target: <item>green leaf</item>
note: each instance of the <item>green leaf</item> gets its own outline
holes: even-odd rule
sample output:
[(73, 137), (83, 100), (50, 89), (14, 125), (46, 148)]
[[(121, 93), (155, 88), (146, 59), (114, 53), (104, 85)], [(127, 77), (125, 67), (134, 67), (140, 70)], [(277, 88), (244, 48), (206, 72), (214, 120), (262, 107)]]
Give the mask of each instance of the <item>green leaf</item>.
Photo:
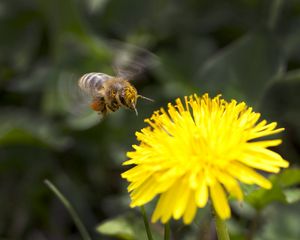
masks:
[(290, 203), (288, 204), (294, 203), (300, 201), (300, 189), (287, 189), (289, 190), (284, 190), (284, 195), (285, 193), (287, 203)]
[(300, 138), (300, 107), (299, 109), (300, 101), (299, 93), (300, 91), (300, 69), (288, 72), (269, 85), (262, 99), (260, 109), (268, 119), (275, 120), (279, 122), (280, 126), (285, 128), (283, 142), (282, 146), (280, 146), (281, 152), (285, 153), (284, 157), (290, 161), (291, 163), (299, 161), (300, 156), (299, 152)]
[(273, 83), (269, 85), (263, 97), (261, 107), (264, 111), (264, 114), (268, 114), (271, 118), (275, 119), (292, 124), (296, 127), (300, 127), (300, 123), (297, 118), (300, 117), (300, 111), (299, 107), (300, 101), (299, 95), (300, 87), (300, 69), (297, 70), (291, 71), (279, 77)]
[(22, 110), (18, 109), (2, 109), (0, 117), (0, 144), (3, 145), (17, 144), (34, 145), (44, 145), (49, 146), (55, 148), (63, 148), (69, 143), (69, 139), (66, 137), (61, 135), (58, 129), (54, 124), (43, 118), (27, 111)]
[(164, 49), (158, 53), (160, 58), (161, 66), (154, 69), (156, 76), (160, 82), (160, 86), (162, 87), (164, 97), (172, 98), (176, 98), (183, 95), (188, 95), (196, 91), (192, 80), (196, 72), (198, 71), (199, 65), (205, 61), (209, 55), (211, 55), (215, 47), (211, 39), (207, 38), (193, 38), (188, 36), (181, 39), (181, 43), (177, 48), (175, 52), (171, 49)]
[(0, 69), (0, 73), (1, 81), (7, 77), (8, 81), (10, 75), (3, 74), (5, 67), (12, 68), (11, 70), (15, 71), (20, 72), (28, 71), (32, 66), (32, 62), (33, 62), (38, 51), (39, 45), (42, 37), (40, 24), (38, 21), (37, 13), (33, 7), (22, 8), (19, 4), (14, 4), (14, 6), (3, 6), (1, 1), (0, 10), (0, 27), (2, 34), (0, 41), (0, 60), (1, 64)]
[(245, 201), (246, 201), (259, 211), (269, 204), (275, 201), (278, 201), (283, 203), (287, 203), (286, 198), (282, 190), (279, 186), (273, 184), (273, 185), (272, 189), (268, 190), (264, 189), (259, 189), (254, 191), (250, 194), (245, 197)]
[(129, 240), (130, 239), (134, 239), (134, 231), (131, 225), (123, 218), (120, 218), (108, 221), (107, 221), (98, 226), (97, 229), (98, 232), (103, 234), (106, 235), (117, 237), (121, 239), (125, 239)]
[(96, 231), (104, 235), (115, 237), (119, 239), (128, 240), (133, 240), (146, 239), (146, 231), (142, 220), (142, 216), (136, 216), (130, 213), (123, 215), (106, 221), (100, 224), (96, 227)]
[(291, 169), (286, 169), (281, 172), (276, 178), (274, 177), (277, 175), (273, 175), (272, 178), (274, 178), (273, 182), (277, 181), (282, 187), (290, 187), (296, 185), (300, 183), (300, 169), (296, 168), (289, 168)]
[(267, 34), (249, 33), (212, 57), (205, 62), (198, 75), (196, 81), (199, 88), (209, 92), (214, 95), (220, 93), (221, 93), (226, 97), (233, 97), (240, 100), (251, 102), (251, 104), (256, 103), (258, 99), (262, 96), (265, 87), (278, 72), (279, 70), (281, 60), (280, 49), (275, 38)]
[(281, 205), (275, 204), (264, 211), (263, 215), (265, 216), (260, 225), (258, 231), (255, 232), (255, 236), (252, 238), (255, 240), (294, 240), (299, 239), (300, 233), (299, 223), (300, 221), (300, 205), (298, 202), (297, 204), (287, 205)]
[(258, 210), (259, 210), (265, 207), (269, 204), (275, 201), (285, 203), (292, 203), (296, 201), (300, 200), (298, 195), (299, 190), (297, 189), (286, 188), (291, 187), (300, 183), (300, 169), (293, 168), (295, 169), (288, 169), (284, 170), (279, 174), (275, 174), (270, 177), (270, 181), (272, 182), (272, 188), (268, 190), (262, 188), (254, 190), (247, 195), (246, 194), (245, 200)]

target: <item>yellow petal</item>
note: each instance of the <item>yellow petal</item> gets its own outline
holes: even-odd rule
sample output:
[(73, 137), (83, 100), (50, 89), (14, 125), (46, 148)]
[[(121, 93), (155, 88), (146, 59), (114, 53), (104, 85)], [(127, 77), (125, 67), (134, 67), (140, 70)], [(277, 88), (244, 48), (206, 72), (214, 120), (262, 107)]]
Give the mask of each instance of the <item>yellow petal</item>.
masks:
[(271, 182), (250, 168), (244, 165), (240, 164), (236, 162), (237, 163), (232, 163), (230, 168), (227, 169), (228, 172), (237, 179), (241, 181), (242, 182), (249, 184), (256, 184), (264, 188), (269, 189), (273, 186), (272, 185)]
[(221, 172), (218, 172), (217, 177), (220, 183), (222, 183), (225, 187), (228, 193), (230, 194), (238, 200), (240, 201), (243, 200), (243, 193), (237, 181), (232, 177), (229, 174)]
[(217, 182), (215, 182), (215, 184), (209, 188), (210, 190), (210, 194), (214, 208), (216, 212), (221, 219), (226, 219), (230, 217), (231, 216), (231, 212), (229, 207), (227, 197), (221, 185)]
[(160, 218), (163, 223), (166, 223), (170, 218), (171, 217), (174, 210), (174, 199), (176, 199), (177, 195), (177, 182), (175, 182), (167, 192), (162, 193), (160, 197), (154, 212), (152, 216), (152, 222), (154, 222), (158, 220)]
[(197, 207), (195, 203), (194, 198), (191, 193), (188, 201), (187, 206), (187, 207), (184, 213), (183, 220), (185, 224), (190, 224), (194, 218), (197, 211)]
[(184, 212), (187, 207), (188, 202), (191, 190), (189, 188), (186, 182), (187, 181), (181, 181), (181, 183), (178, 183), (180, 184), (176, 186), (176, 190), (177, 194), (175, 198), (173, 198), (174, 205), (173, 214), (174, 219), (178, 219), (182, 216)]
[(203, 175), (199, 181), (199, 185), (197, 189), (196, 190), (195, 194), (195, 198), (197, 205), (197, 206), (201, 208), (205, 206), (208, 200), (208, 188), (204, 180)]

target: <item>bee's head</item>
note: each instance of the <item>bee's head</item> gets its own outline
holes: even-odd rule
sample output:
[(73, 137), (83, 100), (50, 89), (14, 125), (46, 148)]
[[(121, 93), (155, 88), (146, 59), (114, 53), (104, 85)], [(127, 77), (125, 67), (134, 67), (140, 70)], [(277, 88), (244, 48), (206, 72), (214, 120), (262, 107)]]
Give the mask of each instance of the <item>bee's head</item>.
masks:
[(122, 105), (126, 107), (135, 111), (137, 116), (138, 114), (136, 107), (136, 103), (138, 98), (141, 98), (149, 101), (153, 101), (152, 99), (145, 97), (141, 95), (138, 95), (137, 91), (134, 87), (130, 85), (131, 86), (127, 86), (124, 88), (119, 96), (119, 100)]
[(137, 90), (132, 86), (127, 86), (129, 87), (125, 87), (122, 92), (120, 97), (120, 101), (122, 104), (130, 109), (135, 110), (135, 111), (137, 115), (136, 104), (138, 95), (137, 94)]

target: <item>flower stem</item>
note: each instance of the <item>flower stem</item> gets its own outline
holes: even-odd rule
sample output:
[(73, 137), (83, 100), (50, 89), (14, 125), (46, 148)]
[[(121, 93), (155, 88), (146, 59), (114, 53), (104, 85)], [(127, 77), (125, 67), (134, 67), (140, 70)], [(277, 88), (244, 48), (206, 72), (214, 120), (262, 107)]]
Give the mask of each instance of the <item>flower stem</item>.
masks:
[(164, 240), (170, 240), (170, 224), (168, 221), (165, 225), (164, 223)]
[(216, 231), (217, 232), (218, 240), (230, 240), (230, 238), (227, 229), (225, 221), (221, 219), (215, 211), (212, 205), (212, 210), (215, 221)]
[(273, 0), (273, 1), (270, 7), (270, 10), (268, 26), (270, 30), (274, 30), (276, 26), (277, 22), (279, 18), (280, 13), (282, 9), (284, 2), (283, 0)]
[(72, 217), (74, 222), (80, 233), (83, 240), (91, 240), (91, 238), (87, 230), (84, 225), (81, 221), (78, 215), (73, 207), (70, 203), (56, 187), (50, 181), (46, 179), (44, 182), (46, 185), (56, 196), (62, 203), (68, 211), (71, 216)]
[(153, 240), (153, 239), (150, 228), (147, 216), (145, 210), (144, 206), (139, 207), (141, 208), (141, 210), (143, 217), (144, 222), (147, 234), (148, 240)]

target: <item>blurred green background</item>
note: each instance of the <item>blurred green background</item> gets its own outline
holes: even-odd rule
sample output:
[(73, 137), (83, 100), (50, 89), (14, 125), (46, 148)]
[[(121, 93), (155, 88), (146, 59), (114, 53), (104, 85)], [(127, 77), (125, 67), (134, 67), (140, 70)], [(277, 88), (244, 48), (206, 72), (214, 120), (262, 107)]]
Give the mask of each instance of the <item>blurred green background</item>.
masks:
[[(229, 228), (232, 239), (300, 239), (299, 171), (300, 133), (300, 0), (187, 0), (183, 1), (149, 0), (60, 0), (1, 0), (0, 7), (0, 239), (81, 239), (78, 231), (65, 208), (42, 182), (46, 178), (52, 181), (72, 203), (94, 239), (146, 239), (144, 230), (138, 210), (128, 210), (129, 197), (126, 189), (127, 183), (119, 176), (126, 168), (121, 166), (132, 144), (136, 143), (134, 133), (145, 125), (143, 120), (151, 115), (153, 111), (178, 97), (195, 93), (201, 94), (207, 92), (212, 96), (221, 92), (228, 101), (232, 98), (245, 101), (268, 120), (277, 121), (281, 127), (285, 127), (284, 143), (276, 149), (297, 170), (284, 172), (280, 179), (274, 179), (278, 187), (272, 192), (262, 192), (254, 196), (249, 194), (249, 203), (242, 206), (233, 203), (233, 217), (229, 222)], [(135, 116), (134, 112), (122, 109), (99, 122), (97, 113), (81, 112), (82, 104), (76, 99), (76, 81), (83, 73), (97, 71), (113, 74), (114, 50), (124, 48), (128, 43), (146, 49), (156, 55), (157, 63), (132, 82), (141, 94), (154, 99), (154, 103), (139, 100), (138, 105), (139, 117)], [(200, 210), (194, 225), (184, 227), (179, 221), (173, 224), (173, 239), (216, 239), (208, 210)], [(158, 224), (152, 226), (158, 237), (162, 230), (162, 226)], [(281, 187), (290, 187), (283, 191)], [(151, 205), (147, 209), (151, 214)]]

